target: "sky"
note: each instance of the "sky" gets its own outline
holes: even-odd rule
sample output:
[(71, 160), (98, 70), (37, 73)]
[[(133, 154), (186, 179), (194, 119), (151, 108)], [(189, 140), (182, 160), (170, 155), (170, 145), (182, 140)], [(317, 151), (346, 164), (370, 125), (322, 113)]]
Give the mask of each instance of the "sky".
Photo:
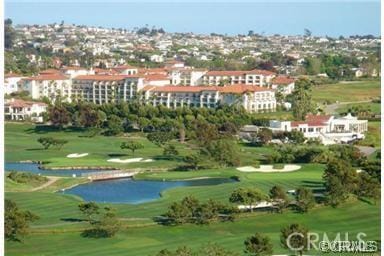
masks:
[(252, 0), (245, 0), (238, 2), (229, 0), (225, 2), (217, 0), (206, 1), (198, 0), (164, 2), (159, 0), (146, 0), (139, 2), (119, 0), (110, 1), (92, 0), (81, 0), (81, 2), (60, 0), (43, 1), (35, 0), (5, 0), (5, 17), (13, 20), (14, 24), (38, 24), (59, 23), (63, 20), (67, 24), (98, 26), (130, 29), (146, 25), (160, 27), (169, 32), (190, 32), (208, 34), (212, 32), (231, 35), (240, 34), (246, 34), (250, 29), (256, 33), (268, 35), (274, 34), (291, 35), (303, 34), (306, 27), (315, 35), (322, 36), (333, 36), (368, 35), (366, 34), (380, 35), (380, 0), (319, 0), (315, 1), (303, 0), (276, 0), (270, 1)]

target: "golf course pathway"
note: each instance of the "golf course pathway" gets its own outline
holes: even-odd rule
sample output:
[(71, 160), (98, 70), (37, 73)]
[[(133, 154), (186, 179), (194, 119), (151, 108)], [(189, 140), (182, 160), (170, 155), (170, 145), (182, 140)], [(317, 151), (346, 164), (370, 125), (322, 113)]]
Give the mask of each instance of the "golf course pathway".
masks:
[(55, 182), (59, 179), (61, 178), (59, 177), (47, 176), (48, 180), (47, 182), (41, 185), (30, 190), (29, 191), (31, 192), (43, 189), (44, 188), (49, 186)]

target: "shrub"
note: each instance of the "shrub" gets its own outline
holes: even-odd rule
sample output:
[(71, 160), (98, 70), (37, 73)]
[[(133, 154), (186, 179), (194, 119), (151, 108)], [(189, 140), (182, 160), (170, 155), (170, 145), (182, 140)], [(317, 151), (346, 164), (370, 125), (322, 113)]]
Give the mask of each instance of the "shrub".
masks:
[(274, 164), (273, 167), (273, 169), (281, 169), (279, 170), (284, 169), (285, 165), (283, 164)]

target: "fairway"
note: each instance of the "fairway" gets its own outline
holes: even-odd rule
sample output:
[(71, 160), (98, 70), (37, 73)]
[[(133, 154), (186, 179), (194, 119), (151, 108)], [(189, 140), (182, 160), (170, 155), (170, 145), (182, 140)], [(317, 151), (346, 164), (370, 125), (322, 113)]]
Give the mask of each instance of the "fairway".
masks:
[(208, 225), (186, 225), (174, 227), (161, 226), (153, 222), (152, 218), (165, 212), (169, 204), (188, 195), (192, 195), (203, 201), (213, 199), (228, 203), (229, 194), (237, 187), (257, 187), (266, 193), (274, 185), (281, 185), (285, 190), (294, 189), (299, 186), (304, 186), (314, 189), (322, 189), (321, 178), (324, 166), (314, 164), (305, 164), (300, 170), (288, 173), (243, 173), (233, 168), (184, 172), (165, 172), (145, 173), (138, 175), (136, 179), (147, 179), (172, 180), (202, 177), (239, 177), (240, 183), (230, 183), (212, 186), (194, 187), (183, 187), (167, 190), (162, 193), (162, 198), (153, 202), (136, 205), (118, 204), (113, 204), (125, 227), (116, 237), (105, 239), (94, 239), (81, 237), (79, 231), (87, 226), (83, 222), (69, 221), (73, 219), (82, 218), (76, 206), (82, 201), (78, 197), (51, 193), (51, 189), (47, 188), (41, 191), (31, 193), (17, 192), (6, 193), (6, 197), (15, 201), (21, 208), (30, 210), (42, 218), (33, 224), (32, 235), (27, 237), (23, 243), (6, 242), (7, 255), (82, 255), (91, 253), (93, 255), (152, 255), (164, 248), (170, 249), (185, 245), (196, 248), (209, 241), (214, 242), (229, 249), (242, 252), (244, 238), (256, 232), (261, 232), (271, 237), (276, 253), (287, 253), (279, 245), (279, 233), (281, 228), (286, 225), (297, 222), (307, 225), (311, 231), (325, 232), (329, 235), (333, 235), (337, 232), (349, 232), (353, 235), (359, 232), (366, 232), (369, 239), (379, 239), (380, 206), (354, 200), (336, 209), (330, 207), (320, 206), (306, 214), (301, 214), (288, 211), (282, 214), (256, 213), (243, 215), (232, 223), (215, 223)]
[(343, 83), (331, 84), (319, 85), (314, 87), (312, 91), (312, 97), (314, 101), (321, 103), (325, 102), (329, 102), (333, 103), (337, 101), (342, 102), (365, 101), (380, 97), (380, 81), (362, 81), (360, 82)]

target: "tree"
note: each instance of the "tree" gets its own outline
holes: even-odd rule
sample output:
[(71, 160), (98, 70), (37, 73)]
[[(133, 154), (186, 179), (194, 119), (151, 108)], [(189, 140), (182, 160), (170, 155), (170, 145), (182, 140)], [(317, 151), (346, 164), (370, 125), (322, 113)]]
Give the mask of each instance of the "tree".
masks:
[(104, 213), (100, 220), (92, 225), (94, 225), (93, 231), (96, 232), (98, 237), (112, 237), (119, 231), (120, 227), (120, 222), (117, 218), (116, 212), (115, 209), (108, 207), (104, 207)]
[(62, 105), (60, 104), (56, 104), (48, 108), (48, 118), (52, 125), (57, 127), (61, 129), (65, 125), (67, 125), (70, 121), (71, 119), (70, 114), (66, 108)]
[(371, 198), (373, 199), (375, 203), (380, 199), (380, 195), (381, 191), (380, 192), (381, 187), (379, 182), (374, 178), (369, 175), (369, 174), (365, 172), (360, 172), (358, 178), (357, 190), (356, 192), (358, 196)]
[(281, 229), (281, 232), (280, 239), (282, 247), (288, 249), (292, 251), (299, 252), (300, 255), (302, 255), (304, 251), (305, 251), (309, 250), (308, 241), (308, 229), (304, 226), (295, 223)]
[(174, 157), (178, 155), (179, 153), (175, 146), (171, 144), (167, 144), (164, 148), (163, 153), (164, 156), (170, 157)]
[(121, 133), (123, 130), (121, 118), (115, 115), (111, 115), (108, 120), (107, 122), (107, 126), (108, 130), (106, 132), (107, 135), (117, 135)]
[(315, 199), (311, 190), (307, 188), (303, 187), (299, 187), (296, 191), (296, 204), (299, 210), (300, 211), (304, 213), (304, 212), (308, 212), (308, 210), (312, 208), (315, 204)]
[(39, 137), (37, 141), (41, 144), (43, 145), (44, 149), (48, 149), (53, 143), (53, 138), (49, 137)]
[(312, 33), (309, 29), (305, 28), (304, 31), (304, 36), (307, 37), (311, 37)]
[(189, 166), (195, 170), (198, 170), (199, 166), (202, 161), (202, 158), (200, 154), (196, 153), (194, 154), (188, 155), (183, 158), (183, 161), (186, 162)]
[(276, 202), (278, 209), (281, 214), (283, 210), (288, 204), (288, 199), (287, 195), (284, 190), (281, 186), (274, 186), (270, 189), (269, 194), (270, 199), (272, 199), (275, 204)]
[(238, 151), (237, 145), (233, 139), (217, 139), (219, 140), (212, 141), (208, 144), (202, 149), (202, 153), (205, 153), (222, 166), (236, 166), (240, 164), (239, 149)]
[(268, 255), (272, 255), (273, 253), (273, 247), (269, 237), (261, 235), (260, 233), (254, 233), (256, 234), (250, 237), (249, 237), (244, 241), (245, 249), (244, 251), (249, 255), (260, 256)]
[(345, 201), (348, 197), (350, 193), (353, 193), (356, 189), (357, 175), (355, 170), (351, 167), (350, 163), (345, 160), (341, 159), (332, 159), (327, 165), (323, 175), (323, 179), (325, 183), (326, 197), (327, 203), (334, 207)]
[(44, 149), (48, 149), (51, 146), (55, 146), (59, 149), (61, 149), (62, 148), (64, 144), (68, 143), (68, 141), (63, 139), (57, 139), (50, 137), (40, 137), (37, 141), (44, 146)]
[(120, 147), (122, 149), (128, 149), (132, 151), (132, 155), (134, 155), (134, 153), (136, 150), (144, 148), (143, 144), (139, 143), (141, 142), (133, 141), (129, 141), (127, 142), (123, 142)]
[(160, 147), (161, 147), (172, 139), (173, 139), (173, 134), (170, 132), (152, 132), (147, 135), (147, 139), (151, 142)]
[(4, 45), (5, 49), (11, 49), (13, 46), (14, 41), (16, 37), (16, 33), (12, 26), (12, 20), (10, 19), (6, 19), (4, 22)]
[(305, 120), (306, 114), (314, 112), (314, 105), (312, 101), (311, 92), (311, 83), (308, 79), (304, 78), (299, 78), (295, 83), (295, 88), (292, 94), (292, 109), (295, 119), (300, 120)]
[(80, 124), (85, 127), (98, 127), (101, 121), (100, 117), (101, 117), (99, 112), (95, 109), (93, 109), (91, 105), (84, 105), (80, 107), (79, 119)]
[(23, 211), (19, 209), (15, 202), (5, 198), (4, 213), (4, 231), (5, 239), (15, 241), (21, 241), (22, 237), (29, 233), (29, 223), (39, 219), (38, 216), (28, 211)]
[(252, 144), (259, 146), (262, 146), (268, 144), (272, 139), (272, 135), (273, 135), (271, 130), (267, 128), (261, 128), (252, 138)]
[(253, 207), (259, 203), (263, 201), (264, 201), (268, 200), (268, 196), (264, 195), (262, 192), (256, 189), (246, 188), (238, 188), (231, 193), (229, 200), (232, 203), (241, 203), (247, 205), (250, 209), (251, 212), (253, 212)]
[(79, 210), (83, 213), (82, 214), (86, 216), (88, 222), (91, 223), (96, 220), (93, 217), (99, 214), (99, 210), (100, 210), (99, 206), (94, 202), (90, 202), (86, 203), (80, 203), (78, 206)]

